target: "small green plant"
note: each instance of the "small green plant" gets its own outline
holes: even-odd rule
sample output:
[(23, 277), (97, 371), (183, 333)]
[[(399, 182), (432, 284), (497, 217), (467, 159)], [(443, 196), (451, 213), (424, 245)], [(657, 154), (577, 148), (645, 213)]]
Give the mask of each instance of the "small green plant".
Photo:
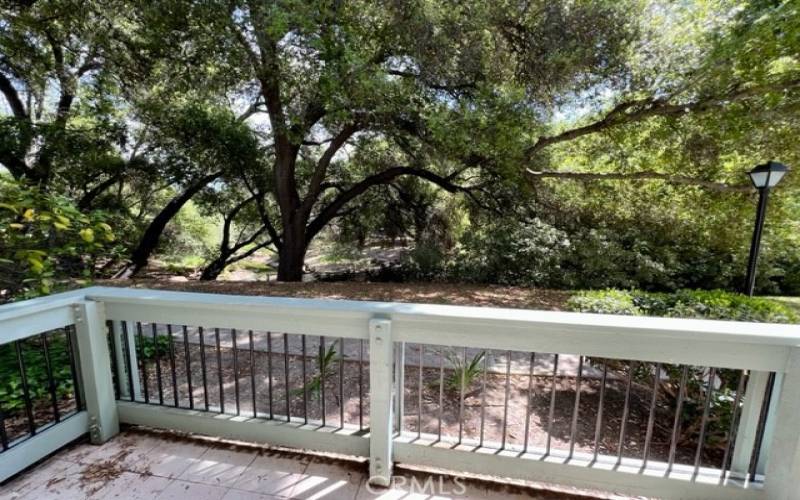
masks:
[(307, 392), (313, 397), (319, 398), (323, 388), (322, 384), (323, 374), (325, 379), (329, 379), (335, 375), (334, 366), (337, 354), (336, 347), (337, 342), (333, 342), (325, 352), (317, 355), (317, 361), (320, 371), (316, 374), (302, 387), (293, 391), (294, 395), (301, 395)]
[(136, 348), (137, 352), (140, 358), (146, 360), (151, 360), (155, 358), (157, 353), (160, 358), (162, 358), (169, 355), (169, 347), (170, 349), (169, 337), (165, 335), (157, 335), (155, 342), (152, 336), (148, 336), (143, 332), (141, 338), (138, 334), (135, 336)]
[(454, 368), (453, 372), (446, 376), (445, 381), (445, 387), (448, 392), (455, 393), (460, 393), (462, 386), (466, 389), (470, 387), (473, 383), (483, 372), (482, 362), (486, 355), (485, 351), (478, 353), (469, 360), (465, 360), (457, 352), (449, 351), (444, 355), (448, 361)]

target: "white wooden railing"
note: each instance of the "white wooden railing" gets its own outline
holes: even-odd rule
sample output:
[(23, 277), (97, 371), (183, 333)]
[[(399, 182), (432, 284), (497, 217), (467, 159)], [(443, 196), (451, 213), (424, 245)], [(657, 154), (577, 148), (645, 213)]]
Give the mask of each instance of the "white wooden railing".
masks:
[[(335, 300), (287, 299), (96, 287), (0, 306), (0, 346), (58, 328), (74, 326), (83, 406), (75, 415), (20, 440), (0, 453), (0, 480), (4, 480), (87, 431), (93, 443), (103, 443), (118, 432), (120, 422), (370, 458), (370, 481), (376, 484), (389, 485), (394, 462), (662, 498), (800, 498), (800, 326), (449, 306)], [(403, 406), (407, 345), (418, 345), (420, 363), (424, 362), (423, 349), (436, 350), (431, 345), (525, 353), (570, 353), (584, 357), (743, 370), (750, 378), (735, 422), (735, 439), (729, 445), (721, 468), (701, 464), (699, 457), (693, 465), (407, 431), (393, 413)], [(269, 416), (257, 407), (256, 377), (252, 374), (252, 416), (239, 409), (239, 374), (235, 379), (236, 403), (225, 408), (221, 374), (218, 405), (179, 403), (172, 325), (204, 326), (232, 332), (234, 358), (237, 354), (235, 331), (279, 332), (302, 336), (303, 381), (306, 377), (306, 340), (310, 336), (344, 339), (368, 347), (368, 426), (346, 422), (344, 416), (337, 426), (309, 417), (306, 388), (303, 415), (292, 414), (289, 367), (291, 344), (283, 335), (286, 382), (283, 390), (287, 401), (283, 415), (273, 412), (271, 366), (269, 375)], [(159, 372), (157, 396), (146, 375), (138, 372), (149, 368), (138, 356), (134, 335), (142, 335), (142, 323), (152, 326), (153, 336), (166, 335), (157, 325), (170, 325), (173, 406)], [(248, 360), (255, 365), (252, 335)], [(425, 389), (420, 368), (419, 402)], [(357, 363), (360, 377), (365, 367), (363, 358)], [(191, 371), (186, 348), (186, 379)], [(342, 368), (346, 341), (341, 341)], [(344, 378), (340, 379), (339, 393), (344, 394)], [(506, 382), (512, 367), (509, 353)], [(425, 404), (418, 405), (420, 422)], [(461, 391), (461, 411), (464, 407), (464, 388)]]

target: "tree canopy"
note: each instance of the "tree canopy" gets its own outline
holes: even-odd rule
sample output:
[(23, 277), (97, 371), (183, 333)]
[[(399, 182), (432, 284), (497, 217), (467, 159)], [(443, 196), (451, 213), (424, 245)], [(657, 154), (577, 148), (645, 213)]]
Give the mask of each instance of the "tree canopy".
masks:
[[(604, 230), (647, 245), (697, 248), (689, 265), (659, 251), (641, 254), (663, 266), (695, 268), (725, 252), (740, 257), (748, 231), (731, 229), (747, 221), (753, 194), (743, 172), (770, 158), (797, 165), (798, 98), (800, 94), (800, 7), (793, 1), (698, 0), (678, 3), (657, 0), (469, 1), (453, 3), (429, 0), (374, 2), (353, 0), (107, 1), (36, 0), (3, 3), (0, 12), (0, 85), (6, 112), (0, 123), (0, 162), (16, 180), (67, 195), (82, 211), (104, 210), (129, 229), (126, 275), (140, 271), (163, 243), (160, 238), (175, 216), (191, 202), (220, 223), (220, 234), (202, 275), (212, 280), (228, 265), (265, 248), (277, 253), (279, 280), (301, 280), (307, 248), (322, 234), (369, 234), (409, 232), (420, 242), (435, 213), (444, 207), (462, 215), (439, 217), (448, 229), (473, 224), (463, 244), (477, 252), (492, 252), (477, 233), (495, 226), (534, 235), (567, 233), (572, 241), (594, 241), (567, 259), (576, 265)], [(771, 216), (785, 222), (768, 238), (788, 249), (800, 218), (795, 200), (800, 182), (791, 174), (782, 185)], [(535, 253), (527, 258), (561, 266)]]

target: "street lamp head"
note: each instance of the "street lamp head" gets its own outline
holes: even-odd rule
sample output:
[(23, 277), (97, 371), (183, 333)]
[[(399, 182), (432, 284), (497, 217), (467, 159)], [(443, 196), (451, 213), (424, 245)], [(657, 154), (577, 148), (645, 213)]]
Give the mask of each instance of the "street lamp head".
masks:
[(753, 184), (758, 189), (771, 188), (778, 184), (778, 183), (788, 171), (788, 168), (783, 164), (773, 161), (768, 161), (767, 163), (757, 166), (748, 173)]

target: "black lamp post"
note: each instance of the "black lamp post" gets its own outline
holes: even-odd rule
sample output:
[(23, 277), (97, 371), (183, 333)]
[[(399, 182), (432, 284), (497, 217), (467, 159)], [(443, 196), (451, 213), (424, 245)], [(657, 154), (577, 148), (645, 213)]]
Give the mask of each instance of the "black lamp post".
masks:
[(745, 288), (746, 293), (752, 297), (755, 283), (756, 267), (759, 253), (761, 237), (765, 218), (768, 196), (770, 189), (778, 184), (778, 183), (788, 171), (788, 168), (783, 164), (773, 161), (768, 161), (767, 163), (757, 166), (752, 170), (748, 174), (754, 186), (759, 192), (759, 199), (756, 218), (750, 250)]

